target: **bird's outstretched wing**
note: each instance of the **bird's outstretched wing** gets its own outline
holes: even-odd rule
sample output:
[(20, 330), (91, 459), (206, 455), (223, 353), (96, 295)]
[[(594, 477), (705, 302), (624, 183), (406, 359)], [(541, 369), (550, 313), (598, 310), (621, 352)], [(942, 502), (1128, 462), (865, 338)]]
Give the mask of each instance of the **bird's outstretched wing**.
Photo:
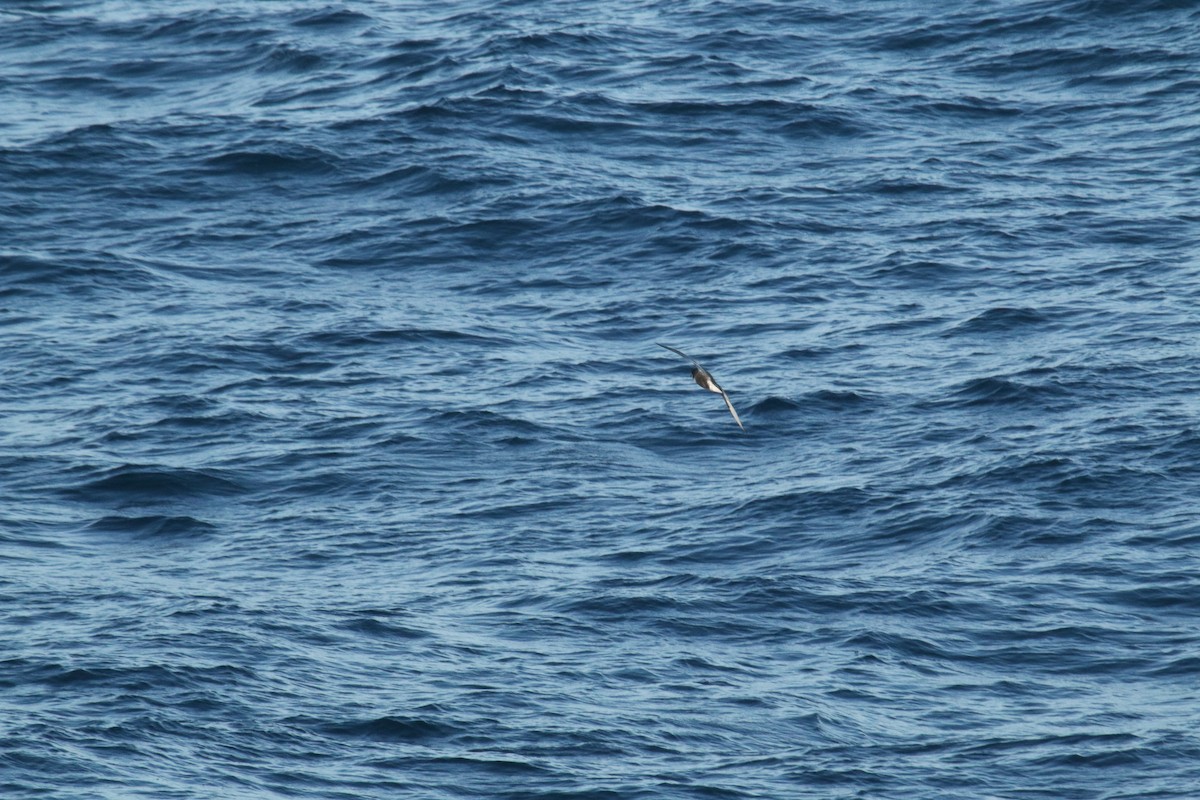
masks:
[(744, 427), (727, 393), (722, 388), (721, 393), (727, 407), (733, 417), (741, 429), (744, 430)]
[(697, 367), (703, 370), (703, 366), (699, 364), (696, 360), (680, 350), (661, 343), (655, 343), (659, 346), (669, 350), (679, 355), (692, 362)]

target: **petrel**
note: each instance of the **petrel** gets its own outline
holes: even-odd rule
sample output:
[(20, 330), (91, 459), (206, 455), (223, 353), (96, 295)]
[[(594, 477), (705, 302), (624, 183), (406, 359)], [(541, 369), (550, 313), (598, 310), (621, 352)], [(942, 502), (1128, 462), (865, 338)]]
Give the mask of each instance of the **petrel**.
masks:
[(694, 366), (691, 372), (692, 376), (697, 384), (708, 391), (720, 394), (734, 419), (743, 431), (744, 427), (726, 392), (716, 382), (710, 373), (694, 359), (678, 349), (659, 343), (655, 343), (673, 352), (692, 362)]

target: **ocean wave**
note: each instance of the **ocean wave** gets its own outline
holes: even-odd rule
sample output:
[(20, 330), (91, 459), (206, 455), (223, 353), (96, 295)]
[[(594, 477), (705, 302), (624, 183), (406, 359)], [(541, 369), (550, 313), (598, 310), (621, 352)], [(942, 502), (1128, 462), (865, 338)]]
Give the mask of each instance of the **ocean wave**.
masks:
[(102, 476), (65, 488), (64, 494), (84, 501), (103, 502), (115, 502), (119, 504), (167, 502), (180, 499), (237, 495), (245, 491), (244, 486), (226, 470), (175, 468), (162, 466), (127, 464), (100, 471)]
[(130, 517), (113, 515), (100, 518), (88, 524), (86, 529), (90, 532), (133, 535), (139, 537), (157, 538), (162, 537), (179, 537), (183, 538), (204, 537), (217, 531), (216, 526), (189, 516), (170, 516), (154, 515)]

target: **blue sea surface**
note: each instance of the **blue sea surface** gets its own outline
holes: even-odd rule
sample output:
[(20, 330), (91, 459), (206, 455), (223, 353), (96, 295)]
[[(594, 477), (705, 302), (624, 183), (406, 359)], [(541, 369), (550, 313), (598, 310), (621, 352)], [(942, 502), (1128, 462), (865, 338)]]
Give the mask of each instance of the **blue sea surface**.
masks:
[[(0, 796), (6, 800), (251, 799), (820, 800), (1195, 800), (1200, 792), (1200, 5), (1182, 0), (977, 0), (944, 4), (759, 0), (456, 0), (452, 2), (13, 0), (0, 7)], [(688, 374), (692, 366), (657, 341), (694, 356), (727, 391), (746, 428)]]

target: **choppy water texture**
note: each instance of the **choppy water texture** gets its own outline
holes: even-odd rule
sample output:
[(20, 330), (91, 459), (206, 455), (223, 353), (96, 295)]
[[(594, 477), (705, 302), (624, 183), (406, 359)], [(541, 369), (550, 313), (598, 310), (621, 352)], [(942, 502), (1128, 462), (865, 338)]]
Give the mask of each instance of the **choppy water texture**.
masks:
[[(1200, 797), (1200, 355), (1200, 13), (1194, 3), (1085, 0), (928, 4), (856, 2), (30, 2), (0, 10), (0, 795), (6, 798), (1054, 798)], [(690, 375), (658, 340), (695, 355), (730, 393), (746, 431)]]

